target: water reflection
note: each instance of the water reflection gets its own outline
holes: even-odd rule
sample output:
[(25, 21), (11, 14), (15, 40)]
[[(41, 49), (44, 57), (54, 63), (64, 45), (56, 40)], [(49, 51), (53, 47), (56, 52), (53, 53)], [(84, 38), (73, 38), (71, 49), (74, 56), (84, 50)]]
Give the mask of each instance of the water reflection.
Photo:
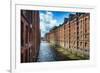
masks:
[(51, 48), (50, 48), (49, 44), (45, 41), (41, 41), (40, 49), (38, 59), (37, 61), (40, 62), (51, 61), (55, 61), (56, 59), (56, 55), (53, 49)]

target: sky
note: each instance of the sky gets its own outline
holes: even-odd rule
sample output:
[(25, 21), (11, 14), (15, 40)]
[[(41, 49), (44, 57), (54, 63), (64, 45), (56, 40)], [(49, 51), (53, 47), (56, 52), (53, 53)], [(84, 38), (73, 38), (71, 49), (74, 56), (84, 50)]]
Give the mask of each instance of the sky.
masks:
[(64, 18), (68, 18), (69, 16), (69, 14), (76, 14), (73, 12), (66, 12), (52, 11), (40, 11), (40, 27), (41, 33), (41, 37), (44, 37), (45, 33), (48, 33), (52, 27), (53, 29), (54, 26), (58, 26), (64, 22)]

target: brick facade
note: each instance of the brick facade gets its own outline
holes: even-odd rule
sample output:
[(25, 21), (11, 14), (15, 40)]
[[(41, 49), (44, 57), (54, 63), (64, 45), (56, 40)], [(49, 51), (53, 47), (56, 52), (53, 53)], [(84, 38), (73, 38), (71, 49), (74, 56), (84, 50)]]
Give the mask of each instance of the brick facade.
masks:
[(89, 19), (90, 19), (89, 14), (81, 14), (79, 17), (79, 21), (78, 19), (79, 25), (79, 46), (80, 50), (83, 50), (85, 52), (89, 52), (89, 43), (90, 41), (89, 42), (90, 36), (89, 29), (90, 31), (89, 26), (90, 28), (89, 24), (90, 26)]
[(21, 60), (22, 64), (24, 62), (32, 62), (36, 61), (39, 48), (40, 44), (40, 36), (39, 21), (39, 12), (38, 11), (26, 10), (21, 10)]
[[(63, 24), (59, 26), (55, 29), (52, 31), (56, 31), (54, 32), (49, 32), (49, 34), (51, 34), (54, 36), (52, 37), (49, 35), (48, 34), (48, 32), (46, 35), (47, 41), (51, 41), (51, 39), (56, 39), (56, 43), (55, 44), (59, 45), (60, 46), (66, 48), (64, 49), (69, 49), (73, 51), (79, 51), (88, 55), (89, 55), (89, 51), (90, 45), (89, 47), (90, 39), (89, 41), (90, 37), (90, 17), (89, 13), (78, 13), (74, 14), (70, 14), (69, 17), (70, 18), (65, 18), (64, 22)], [(56, 38), (55, 35), (52, 34), (55, 34), (56, 34)], [(55, 42), (55, 40), (53, 41)]]

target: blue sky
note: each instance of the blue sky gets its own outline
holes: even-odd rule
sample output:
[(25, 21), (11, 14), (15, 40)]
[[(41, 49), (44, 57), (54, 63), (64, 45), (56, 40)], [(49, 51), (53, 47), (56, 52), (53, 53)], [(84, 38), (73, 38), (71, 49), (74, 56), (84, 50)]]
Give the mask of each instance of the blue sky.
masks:
[(55, 26), (58, 26), (64, 22), (64, 18), (68, 18), (69, 16), (69, 14), (76, 14), (73, 12), (67, 12), (53, 11), (40, 11), (40, 24), (41, 34), (42, 38), (45, 34), (45, 33), (49, 32), (50, 29)]

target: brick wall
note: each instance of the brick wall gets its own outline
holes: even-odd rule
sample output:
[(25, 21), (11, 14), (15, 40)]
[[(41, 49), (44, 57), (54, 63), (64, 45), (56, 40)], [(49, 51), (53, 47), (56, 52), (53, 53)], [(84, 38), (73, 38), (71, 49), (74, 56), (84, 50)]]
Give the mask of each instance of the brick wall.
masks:
[[(48, 39), (50, 42), (51, 40), (56, 38), (56, 42), (56, 44), (60, 46), (65, 48), (66, 49), (70, 49), (75, 51), (79, 51), (89, 54), (89, 50), (90, 46), (89, 47), (90, 39), (90, 17), (89, 13), (77, 13), (74, 15), (71, 14), (67, 20), (64, 20), (64, 24), (63, 22), (62, 25), (58, 26), (55, 30), (52, 30), (56, 32), (48, 32), (53, 36), (47, 35), (49, 34), (47, 33), (46, 37), (50, 37)], [(52, 34), (57, 34), (56, 35), (56, 37), (55, 36), (55, 35)], [(53, 41), (55, 41), (54, 39)]]
[(40, 44), (40, 31), (39, 28), (40, 30), (39, 25), (39, 20), (40, 22), (39, 17), (39, 12), (38, 11), (26, 10), (21, 10), (21, 60), (22, 64), (24, 62), (33, 62), (37, 60), (37, 56)]

